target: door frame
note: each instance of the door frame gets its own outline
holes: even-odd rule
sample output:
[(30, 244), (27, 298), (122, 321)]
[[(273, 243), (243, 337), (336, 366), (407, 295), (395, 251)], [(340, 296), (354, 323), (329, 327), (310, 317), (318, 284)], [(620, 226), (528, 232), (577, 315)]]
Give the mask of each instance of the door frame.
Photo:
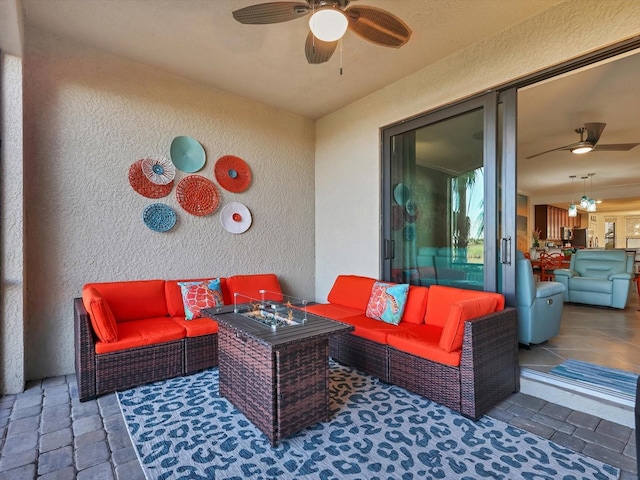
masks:
[[(497, 140), (499, 94), (495, 91), (490, 91), (461, 102), (441, 108), (383, 128), (382, 133), (382, 152), (381, 239), (381, 279), (391, 280), (392, 261), (394, 254), (391, 219), (392, 193), (391, 175), (392, 171), (392, 137), (452, 118), (470, 111), (483, 108), (483, 148), (484, 186), (484, 291), (500, 291), (500, 278), (515, 278), (515, 262), (511, 257), (514, 253), (512, 249), (503, 251), (500, 256), (501, 268), (498, 267), (499, 254), (498, 249), (498, 242), (493, 242), (493, 238), (498, 238), (498, 207), (500, 199), (509, 198), (509, 195), (498, 195), (499, 184), (513, 186), (513, 208), (515, 213), (515, 182), (506, 182), (498, 177), (499, 165), (505, 162), (499, 162)], [(502, 221), (504, 237), (516, 238), (515, 221), (509, 222)], [(514, 282), (502, 282), (503, 288), (514, 289), (509, 298), (515, 298)], [(506, 212), (505, 207), (499, 211)]]

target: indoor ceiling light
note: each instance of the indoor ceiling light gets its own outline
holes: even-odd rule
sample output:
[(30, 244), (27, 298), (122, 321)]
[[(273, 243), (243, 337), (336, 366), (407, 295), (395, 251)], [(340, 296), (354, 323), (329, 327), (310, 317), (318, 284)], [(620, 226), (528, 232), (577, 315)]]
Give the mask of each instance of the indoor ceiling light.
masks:
[[(577, 207), (573, 201), (573, 196), (572, 198), (570, 206), (569, 204), (568, 212), (568, 216), (571, 217), (576, 217), (577, 215)], [(572, 188), (572, 196), (573, 194), (573, 181), (576, 177), (575, 175), (571, 175), (570, 178), (571, 178)]]
[(593, 197), (593, 177), (596, 173), (589, 173), (588, 175), (590, 178), (591, 186), (590, 193), (591, 197), (589, 198), (587, 210), (589, 212), (596, 212), (596, 202), (594, 198)]
[(314, 36), (321, 41), (332, 42), (339, 40), (345, 33), (348, 27), (348, 20), (342, 10), (332, 7), (326, 7), (315, 11), (309, 20), (309, 26)]
[(586, 210), (589, 204), (589, 199), (586, 195), (586, 179), (590, 177), (584, 176), (580, 178), (583, 179), (583, 195), (581, 198), (580, 203), (580, 207)]
[(570, 149), (571, 153), (578, 154), (582, 154), (587, 153), (593, 150), (593, 148), (594, 148), (592, 144), (587, 142), (580, 142), (580, 143)]

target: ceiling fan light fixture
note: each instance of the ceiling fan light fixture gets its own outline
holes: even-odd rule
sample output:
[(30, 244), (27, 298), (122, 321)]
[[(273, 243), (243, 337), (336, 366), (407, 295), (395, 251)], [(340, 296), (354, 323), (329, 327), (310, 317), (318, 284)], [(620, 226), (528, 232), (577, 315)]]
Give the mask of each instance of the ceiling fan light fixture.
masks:
[(589, 144), (581, 144), (583, 145), (578, 145), (570, 149), (571, 153), (576, 154), (582, 154), (587, 153), (593, 150), (593, 146)]
[(333, 7), (325, 7), (315, 11), (309, 20), (309, 26), (314, 36), (318, 39), (325, 42), (333, 42), (339, 40), (346, 33), (349, 23), (347, 18), (341, 9)]

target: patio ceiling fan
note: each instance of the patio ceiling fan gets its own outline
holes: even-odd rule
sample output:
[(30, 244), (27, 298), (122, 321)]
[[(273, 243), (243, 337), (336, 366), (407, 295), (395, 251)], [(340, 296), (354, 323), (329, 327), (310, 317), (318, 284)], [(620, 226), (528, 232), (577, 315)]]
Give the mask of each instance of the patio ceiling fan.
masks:
[[(580, 154), (587, 153), (594, 150), (603, 151), (628, 151), (640, 144), (640, 143), (598, 144), (601, 135), (607, 123), (591, 122), (593, 123), (585, 123), (583, 127), (576, 128), (575, 132), (580, 135), (580, 141), (575, 143), (556, 148), (525, 157), (529, 159), (551, 152), (561, 150), (568, 150), (576, 154)], [(586, 133), (586, 139), (583, 137)]]
[(268, 24), (284, 22), (297, 19), (311, 14), (309, 21), (310, 31), (305, 42), (305, 54), (309, 64), (319, 64), (328, 61), (336, 49), (339, 40), (348, 29), (362, 38), (377, 45), (398, 48), (407, 43), (412, 33), (411, 29), (399, 18), (387, 11), (369, 6), (356, 6), (347, 8), (352, 0), (306, 0), (306, 2), (281, 1), (257, 4), (233, 11), (233, 18), (243, 24)]

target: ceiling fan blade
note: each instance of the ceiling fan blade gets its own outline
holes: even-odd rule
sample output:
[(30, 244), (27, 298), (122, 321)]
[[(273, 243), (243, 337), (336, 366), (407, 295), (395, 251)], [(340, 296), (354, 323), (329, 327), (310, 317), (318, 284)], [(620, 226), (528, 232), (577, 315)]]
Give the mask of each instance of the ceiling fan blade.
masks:
[(325, 42), (315, 38), (311, 32), (308, 33), (305, 45), (305, 53), (308, 63), (313, 64), (318, 64), (327, 62), (331, 57), (336, 49), (338, 41), (330, 42)]
[(582, 142), (579, 142), (561, 147), (556, 148), (545, 151), (526, 157), (526, 159), (529, 159), (537, 157), (544, 154), (556, 151), (563, 150), (568, 150), (580, 144)]
[(363, 6), (361, 7), (351, 7), (346, 10), (350, 30), (362, 38), (378, 45), (398, 48), (404, 45), (411, 38), (412, 31), (402, 20), (390, 13), (384, 10), (372, 7)]
[(311, 9), (308, 4), (297, 2), (272, 2), (253, 5), (232, 12), (234, 19), (243, 24), (268, 24), (284, 22), (297, 19), (308, 14)]
[(607, 123), (599, 123), (593, 122), (595, 123), (585, 123), (584, 125), (586, 129), (587, 136), (586, 141), (593, 144), (595, 147)]
[(603, 151), (628, 151), (634, 148), (640, 144), (640, 143), (627, 143), (625, 144), (605, 144), (601, 145), (599, 144), (594, 147), (594, 150)]

